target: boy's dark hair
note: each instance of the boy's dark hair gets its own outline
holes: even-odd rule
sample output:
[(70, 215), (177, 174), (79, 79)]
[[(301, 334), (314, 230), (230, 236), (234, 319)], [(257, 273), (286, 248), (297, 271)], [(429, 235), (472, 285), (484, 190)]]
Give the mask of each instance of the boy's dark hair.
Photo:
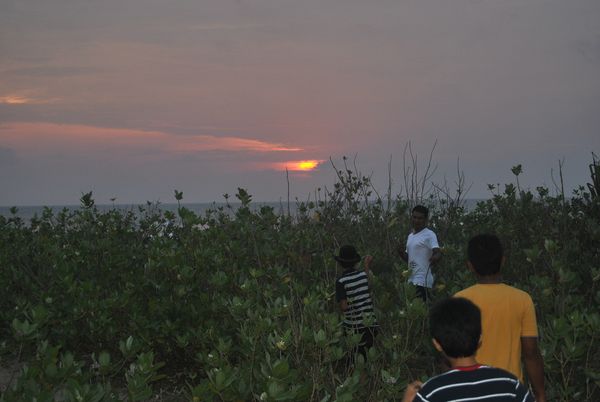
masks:
[(422, 205), (418, 205), (414, 207), (411, 212), (417, 212), (423, 214), (427, 219), (429, 215), (429, 209), (426, 207)]
[(498, 236), (491, 234), (480, 234), (471, 238), (468, 244), (468, 259), (473, 266), (477, 274), (483, 276), (487, 276), (499, 273), (503, 257), (503, 248)]
[(481, 314), (479, 308), (470, 301), (464, 298), (456, 297), (452, 297), (441, 301), (432, 307), (429, 314), (431, 336), (439, 343), (446, 355), (453, 358), (466, 357), (475, 355), (477, 349), (479, 344), (481, 333)]

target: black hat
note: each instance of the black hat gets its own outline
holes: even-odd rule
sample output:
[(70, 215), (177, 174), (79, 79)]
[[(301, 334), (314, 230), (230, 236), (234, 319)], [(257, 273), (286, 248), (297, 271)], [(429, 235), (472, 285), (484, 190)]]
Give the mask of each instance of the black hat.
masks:
[(341, 263), (355, 263), (361, 261), (361, 256), (357, 252), (354, 246), (350, 245), (345, 245), (341, 247), (340, 246), (339, 255), (334, 257), (335, 260)]

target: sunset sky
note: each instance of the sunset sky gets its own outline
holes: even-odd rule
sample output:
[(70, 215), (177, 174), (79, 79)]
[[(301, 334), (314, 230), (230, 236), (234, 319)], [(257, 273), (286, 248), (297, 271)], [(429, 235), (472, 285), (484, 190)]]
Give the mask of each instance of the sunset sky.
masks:
[(458, 159), (474, 199), (489, 196), (487, 184), (512, 182), (511, 166), (522, 164), (521, 186), (533, 188), (543, 184), (553, 189), (551, 170), (558, 170), (558, 160), (564, 160), (563, 176), (568, 190), (586, 182), (592, 153), (600, 154), (600, 0), (207, 0), (1, 0), (0, 9), (0, 206), (77, 204), (82, 192), (93, 191), (97, 203), (141, 203), (147, 201), (174, 202), (173, 189), (183, 191), (185, 202), (223, 201), (223, 193), (235, 194), (237, 187), (246, 187), (255, 200), (276, 201), (287, 197), (287, 167), (292, 197), (304, 200), (318, 187), (333, 187), (335, 175), (330, 159), (339, 167), (345, 154), (384, 191), (387, 185), (390, 159), (394, 192), (400, 191), (404, 181), (402, 169), (404, 148), (410, 141), (421, 171), (434, 143), (435, 182), (455, 183)]

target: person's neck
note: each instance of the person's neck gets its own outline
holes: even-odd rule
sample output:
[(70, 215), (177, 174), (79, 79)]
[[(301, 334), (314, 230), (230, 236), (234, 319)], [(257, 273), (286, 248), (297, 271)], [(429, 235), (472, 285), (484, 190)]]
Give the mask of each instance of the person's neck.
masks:
[(485, 276), (477, 275), (477, 282), (481, 284), (496, 284), (501, 283), (502, 279), (502, 277), (500, 273), (496, 274), (490, 275)]
[(475, 366), (479, 364), (476, 360), (474, 356), (470, 356), (466, 357), (462, 357), (456, 358), (447, 357), (449, 362), (452, 369), (464, 367), (470, 367)]
[(418, 228), (413, 228), (413, 234), (416, 234), (424, 230), (425, 228), (426, 230), (426, 226), (422, 227), (417, 229)]

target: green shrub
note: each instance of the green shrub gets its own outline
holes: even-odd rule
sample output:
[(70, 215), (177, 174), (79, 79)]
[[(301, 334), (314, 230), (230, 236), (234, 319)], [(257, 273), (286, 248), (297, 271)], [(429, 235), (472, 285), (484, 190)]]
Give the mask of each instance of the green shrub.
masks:
[[(406, 284), (406, 268), (396, 255), (409, 229), (407, 199), (388, 203), (372, 196), (369, 179), (347, 169), (339, 171), (333, 191), (316, 200), (298, 204), (296, 216), (279, 215), (270, 207), (253, 208), (250, 193), (240, 188), (236, 196), (242, 205), (220, 207), (200, 215), (180, 205), (177, 214), (162, 211), (149, 204), (134, 213), (115, 210), (100, 212), (89, 193), (81, 197), (82, 208), (54, 213), (49, 209), (25, 223), (19, 216), (0, 217), (0, 262), (2, 359), (20, 363), (24, 367), (3, 392), (0, 401), (35, 400), (138, 401), (167, 393), (194, 401), (305, 401), (398, 400), (408, 380), (424, 379), (438, 371), (426, 324), (427, 306), (414, 299), (414, 290)], [(475, 280), (464, 267), (466, 240), (475, 233), (493, 231), (499, 235), (509, 251), (504, 280), (531, 293), (536, 305), (550, 401), (597, 400), (600, 396), (600, 350), (597, 345), (600, 328), (600, 271), (599, 260), (600, 228), (596, 160), (591, 169), (596, 175), (588, 187), (582, 187), (570, 198), (551, 196), (546, 188), (537, 188), (537, 195), (510, 184), (470, 211), (455, 203), (436, 203), (431, 221), (442, 243), (444, 258), (437, 270), (436, 298), (447, 297)], [(366, 363), (360, 359), (354, 372), (343, 366), (344, 355), (354, 340), (343, 335), (334, 295), (334, 281), (339, 272), (331, 256), (340, 244), (352, 241), (362, 253), (375, 255), (373, 290), (381, 331)], [(175, 191), (178, 203), (184, 193)], [(369, 381), (360, 382), (361, 372)]]

